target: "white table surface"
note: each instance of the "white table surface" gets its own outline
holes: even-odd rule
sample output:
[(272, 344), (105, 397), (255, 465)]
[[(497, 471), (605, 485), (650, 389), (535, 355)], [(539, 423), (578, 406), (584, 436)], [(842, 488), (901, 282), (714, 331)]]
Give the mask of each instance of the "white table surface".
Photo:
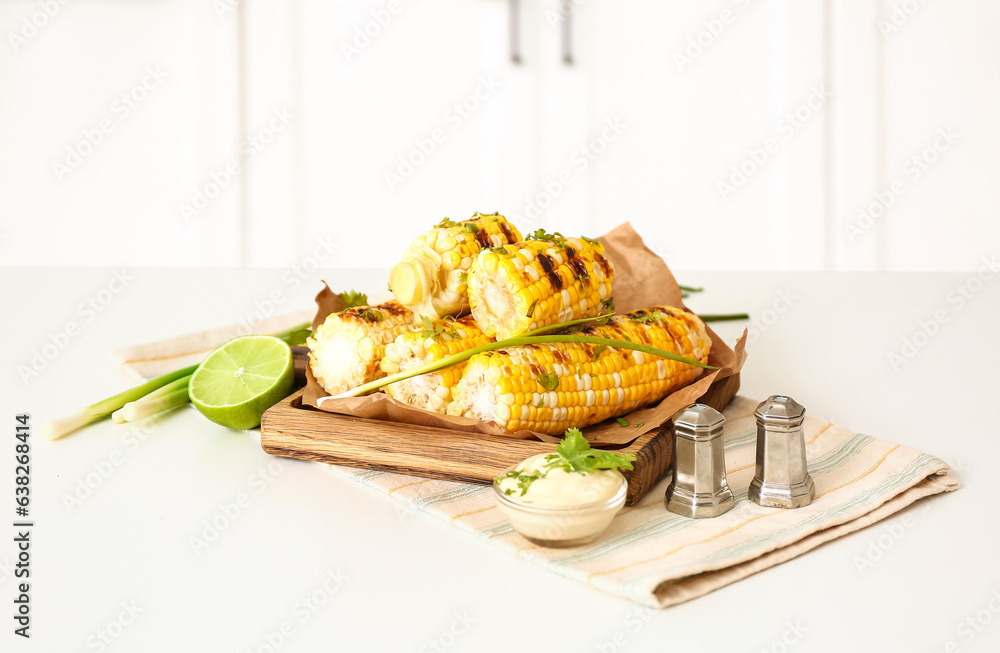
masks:
[[(698, 312), (745, 311), (769, 323), (750, 343), (741, 393), (758, 399), (773, 393), (790, 393), (814, 415), (936, 455), (952, 464), (964, 486), (954, 494), (931, 498), (884, 522), (684, 605), (654, 612), (527, 564), (423, 513), (407, 513), (395, 501), (315, 464), (274, 458), (263, 453), (252, 432), (227, 431), (186, 408), (147, 428), (99, 424), (53, 444), (33, 437), (33, 637), (27, 642), (13, 635), (12, 619), (6, 616), (3, 651), (501, 651), (1000, 651), (1000, 507), (997, 502), (1000, 431), (997, 420), (1000, 306), (1000, 278), (989, 281), (961, 307), (949, 294), (970, 279), (968, 274), (722, 273), (678, 273), (681, 281), (708, 289), (688, 302)], [(127, 387), (131, 381), (109, 363), (107, 353), (120, 346), (238, 322), (275, 289), (284, 292), (277, 313), (308, 307), (322, 277), (337, 289), (384, 290), (384, 271), (313, 271), (296, 287), (286, 270), (128, 270), (133, 279), (98, 314), (82, 303), (109, 286), (113, 271), (101, 269), (7, 269), (0, 270), (4, 344), (1, 395), (11, 433), (16, 412), (29, 412), (36, 426)], [(13, 438), (8, 435), (0, 494), (4, 494), (0, 583), (8, 615), (13, 601)], [(17, 370), (72, 320), (80, 330), (38, 375), (23, 381)], [(888, 356), (940, 309), (948, 321), (896, 371)], [(248, 497), (239, 513), (208, 547), (195, 554), (190, 539), (242, 493)], [(97, 487), (72, 510), (65, 502), (89, 476)], [(731, 343), (743, 325), (727, 324), (715, 327)], [(794, 296), (782, 312), (766, 313), (784, 293)], [(105, 480), (90, 474), (116, 460)], [(123, 602), (142, 610), (135, 618), (123, 612)], [(300, 601), (312, 595), (324, 604), (307, 607)], [(325, 585), (328, 572), (345, 579)]]

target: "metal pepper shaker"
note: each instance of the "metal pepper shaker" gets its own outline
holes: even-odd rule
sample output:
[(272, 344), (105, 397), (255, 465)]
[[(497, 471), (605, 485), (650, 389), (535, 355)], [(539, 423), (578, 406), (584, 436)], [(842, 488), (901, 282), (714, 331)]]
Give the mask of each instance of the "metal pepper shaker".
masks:
[(690, 518), (706, 518), (715, 517), (728, 511), (736, 504), (726, 478), (723, 434), (725, 419), (718, 411), (704, 404), (694, 404), (675, 414), (673, 418), (674, 443), (673, 468), (673, 478), (666, 492), (666, 507), (668, 511)]
[(813, 480), (808, 473), (802, 425), (806, 409), (789, 396), (773, 395), (760, 403), (755, 412), (757, 425), (756, 464), (755, 476), (749, 488), (748, 498), (763, 507), (794, 508), (806, 506), (812, 502), (815, 492)]

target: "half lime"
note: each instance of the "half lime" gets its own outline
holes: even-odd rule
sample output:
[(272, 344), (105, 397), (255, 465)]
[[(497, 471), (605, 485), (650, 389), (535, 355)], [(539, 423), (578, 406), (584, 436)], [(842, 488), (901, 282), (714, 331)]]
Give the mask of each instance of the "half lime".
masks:
[(250, 335), (233, 339), (219, 347), (206, 357), (193, 374), (189, 387), (189, 394), (192, 404), (209, 420), (232, 429), (251, 429), (260, 425), (261, 417), (266, 410), (293, 392), (294, 370), (291, 348), (277, 337), (262, 335)]

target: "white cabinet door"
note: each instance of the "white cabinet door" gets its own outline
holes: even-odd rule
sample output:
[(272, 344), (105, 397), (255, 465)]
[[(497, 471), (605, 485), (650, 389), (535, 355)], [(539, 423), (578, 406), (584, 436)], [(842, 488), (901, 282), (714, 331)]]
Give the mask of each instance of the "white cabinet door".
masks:
[(582, 0), (572, 14), (574, 66), (554, 72), (567, 92), (558, 93), (551, 108), (551, 123), (567, 120), (575, 126), (575, 136), (555, 148), (573, 182), (572, 191), (545, 211), (544, 221), (556, 225), (580, 224), (573, 231), (600, 233), (628, 219), (674, 267), (686, 269), (778, 269), (822, 267), (824, 259), (824, 151), (826, 98), (823, 63), (823, 23), (820, 3), (728, 1), (707, 3), (655, 0)]
[[(878, 186), (872, 185), (853, 207), (853, 219), (861, 219), (862, 212), (872, 215), (873, 229), (885, 239), (872, 268), (895, 270), (979, 270), (1000, 252), (1000, 186), (997, 182), (1000, 135), (997, 119), (1000, 114), (1000, 4), (993, 0), (972, 0), (944, 3), (891, 2), (882, 0), (878, 44), (883, 50), (884, 107), (880, 107), (884, 128), (883, 173)], [(878, 205), (886, 205), (884, 215)]]
[[(510, 58), (507, 3), (494, 0), (462, 0), (334, 3), (308, 0), (301, 4), (296, 46), (302, 51), (291, 69), (294, 76), (291, 108), (296, 136), (292, 172), (294, 188), (291, 216), (271, 215), (268, 220), (289, 222), (296, 230), (297, 258), (307, 258), (324, 239), (337, 245), (326, 266), (357, 267), (390, 265), (415, 235), (446, 216), (460, 220), (476, 212), (506, 211), (532, 174), (532, 124), (535, 89), (527, 67), (513, 65)], [(525, 60), (531, 60), (531, 40), (522, 34)], [(255, 178), (257, 184), (268, 184), (267, 178)]]
[(218, 183), (226, 165), (239, 156), (237, 22), (233, 15), (219, 15), (211, 3), (195, 0), (156, 2), (35, 2), (11, 0), (0, 3), (0, 33), (3, 37), (0, 67), (0, 263), (15, 265), (239, 265), (238, 182)]

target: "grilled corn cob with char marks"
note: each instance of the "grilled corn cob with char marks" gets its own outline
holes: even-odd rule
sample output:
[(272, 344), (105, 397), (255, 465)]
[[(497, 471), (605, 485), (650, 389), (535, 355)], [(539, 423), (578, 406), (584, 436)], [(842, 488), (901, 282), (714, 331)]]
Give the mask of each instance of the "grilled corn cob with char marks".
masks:
[[(382, 371), (387, 374), (408, 370), (493, 341), (494, 339), (482, 333), (470, 315), (456, 320), (445, 320), (427, 323), (422, 330), (405, 333), (396, 337), (395, 341), (387, 346), (381, 364)], [(409, 405), (427, 410), (445, 413), (452, 400), (452, 390), (461, 378), (464, 363), (435, 372), (421, 375), (389, 385), (384, 389), (390, 396)]]
[(389, 285), (397, 300), (419, 315), (425, 315), (433, 319), (457, 315), (468, 310), (467, 275), (475, 255), (484, 248), (496, 247), (519, 241), (522, 237), (516, 228), (499, 214), (488, 215), (476, 214), (473, 218), (457, 223), (447, 219), (429, 231), (417, 237), (404, 252), (401, 261), (391, 270)]
[(475, 259), (469, 277), (469, 297), (472, 313), (483, 332), (504, 339), (535, 329), (580, 318), (593, 317), (601, 313), (603, 303), (611, 297), (613, 266), (604, 256), (604, 245), (592, 240), (562, 237), (555, 235), (546, 240), (529, 240), (517, 244), (480, 252)]
[[(468, 361), (461, 380), (453, 391), (454, 399), (448, 410), (449, 414), (496, 422), (509, 431), (525, 429), (556, 435), (571, 427), (581, 428), (656, 402), (699, 377), (703, 369), (691, 365), (630, 350), (576, 343), (558, 343), (512, 347), (474, 356)], [(581, 334), (641, 343), (707, 363), (711, 342), (704, 324), (697, 316), (671, 307), (662, 306), (613, 317), (607, 325), (584, 328)]]
[(339, 394), (357, 386), (384, 376), (380, 364), (386, 346), (402, 333), (416, 329), (413, 313), (397, 301), (390, 301), (376, 306), (351, 308), (328, 316), (324, 322), (307, 341), (309, 349), (309, 365), (315, 379), (331, 395)]

